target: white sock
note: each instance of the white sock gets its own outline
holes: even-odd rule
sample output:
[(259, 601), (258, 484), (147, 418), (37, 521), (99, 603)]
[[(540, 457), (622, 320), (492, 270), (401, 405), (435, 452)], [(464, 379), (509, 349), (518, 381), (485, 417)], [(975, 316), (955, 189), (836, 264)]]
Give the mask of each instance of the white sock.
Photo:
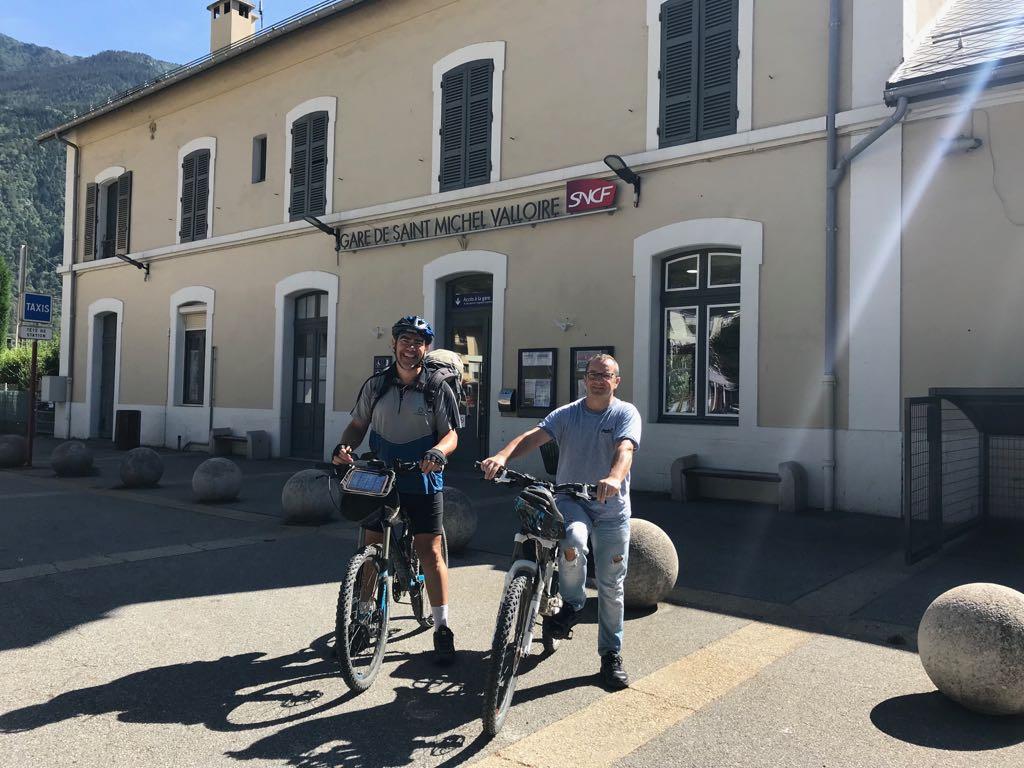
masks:
[(434, 622), (435, 631), (441, 627), (448, 627), (448, 604), (445, 605), (432, 607), (432, 614)]

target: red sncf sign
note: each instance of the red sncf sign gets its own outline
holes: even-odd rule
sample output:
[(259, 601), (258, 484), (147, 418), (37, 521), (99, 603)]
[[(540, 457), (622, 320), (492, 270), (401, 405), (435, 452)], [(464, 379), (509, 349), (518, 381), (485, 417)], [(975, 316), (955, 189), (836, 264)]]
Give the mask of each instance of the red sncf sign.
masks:
[(566, 182), (566, 213), (572, 214), (612, 207), (615, 202), (617, 187), (615, 183), (611, 181), (594, 179), (582, 179)]

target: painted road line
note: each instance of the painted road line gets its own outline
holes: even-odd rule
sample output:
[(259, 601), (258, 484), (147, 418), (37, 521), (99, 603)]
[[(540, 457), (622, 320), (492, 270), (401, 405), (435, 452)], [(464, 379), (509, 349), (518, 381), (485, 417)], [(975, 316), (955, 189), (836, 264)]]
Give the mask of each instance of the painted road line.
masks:
[(63, 495), (69, 495), (75, 492), (72, 491), (43, 491), (39, 492), (29, 492), (6, 494), (3, 495), (4, 500), (47, 497)]
[[(571, 750), (573, 765), (610, 766), (743, 683), (754, 678), (770, 664), (809, 642), (813, 634), (769, 624), (751, 623), (634, 683), (631, 688), (605, 696), (588, 706), (473, 764), (481, 768), (558, 768), (565, 765), (567, 744)], [(578, 738), (585, 732), (587, 739)]]

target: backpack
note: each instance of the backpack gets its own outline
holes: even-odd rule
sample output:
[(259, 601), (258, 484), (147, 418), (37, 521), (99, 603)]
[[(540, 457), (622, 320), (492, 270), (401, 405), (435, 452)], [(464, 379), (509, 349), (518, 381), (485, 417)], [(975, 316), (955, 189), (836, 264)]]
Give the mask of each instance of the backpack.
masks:
[[(463, 365), (461, 356), (451, 350), (437, 349), (428, 353), (424, 358), (423, 364), (426, 371), (424, 397), (427, 406), (432, 409), (442, 387), (446, 382), (455, 396), (457, 407), (457, 420), (455, 427), (459, 429), (465, 427), (465, 415), (467, 408), (467, 400), (466, 391), (463, 385)], [(379, 378), (370, 409), (371, 416), (376, 405), (391, 385), (394, 375), (394, 362)]]

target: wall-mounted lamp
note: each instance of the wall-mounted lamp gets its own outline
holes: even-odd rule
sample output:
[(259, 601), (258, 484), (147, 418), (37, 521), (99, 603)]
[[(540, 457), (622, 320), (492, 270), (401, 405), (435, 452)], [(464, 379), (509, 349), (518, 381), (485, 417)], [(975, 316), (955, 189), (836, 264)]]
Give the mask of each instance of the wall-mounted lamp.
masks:
[(334, 239), (336, 252), (340, 251), (341, 247), (339, 230), (326, 224), (316, 217), (311, 216), (304, 216), (303, 220), (326, 234)]
[(607, 155), (604, 159), (605, 164), (621, 179), (626, 182), (633, 185), (634, 193), (634, 207), (638, 207), (639, 203), (641, 188), (641, 177), (630, 168), (620, 156), (616, 155)]
[(963, 153), (967, 153), (975, 150), (981, 147), (983, 143), (982, 139), (974, 136), (961, 135), (949, 140), (946, 152), (946, 154)]
[(566, 332), (570, 328), (575, 326), (575, 323), (570, 317), (566, 316), (553, 322), (561, 331)]

